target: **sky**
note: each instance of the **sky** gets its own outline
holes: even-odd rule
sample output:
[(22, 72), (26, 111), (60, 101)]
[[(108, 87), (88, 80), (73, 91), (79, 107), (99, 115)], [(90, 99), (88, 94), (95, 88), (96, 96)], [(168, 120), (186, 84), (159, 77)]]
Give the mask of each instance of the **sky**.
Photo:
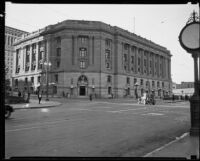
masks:
[(186, 24), (191, 14), (195, 10), (199, 14), (199, 4), (191, 4), (171, 5), (154, 5), (146, 4), (148, 5), (130, 4), (61, 4), (18, 4), (6, 2), (5, 9), (5, 25), (11, 27), (30, 32), (36, 31), (49, 25), (58, 23), (68, 19), (78, 20), (99, 21), (109, 24), (112, 26), (117, 26), (141, 36), (167, 48), (172, 54), (171, 61), (171, 73), (172, 81), (176, 83), (186, 82), (190, 82), (194, 81), (194, 69), (193, 60), (190, 54), (185, 51), (180, 45), (178, 37), (182, 29)]

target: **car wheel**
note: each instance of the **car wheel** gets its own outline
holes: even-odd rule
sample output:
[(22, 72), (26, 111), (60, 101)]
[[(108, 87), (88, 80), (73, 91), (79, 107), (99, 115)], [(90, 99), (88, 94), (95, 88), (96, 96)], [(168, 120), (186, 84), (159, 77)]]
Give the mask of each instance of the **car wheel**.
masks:
[(6, 110), (5, 113), (5, 117), (6, 119), (10, 117), (11, 113), (9, 110)]

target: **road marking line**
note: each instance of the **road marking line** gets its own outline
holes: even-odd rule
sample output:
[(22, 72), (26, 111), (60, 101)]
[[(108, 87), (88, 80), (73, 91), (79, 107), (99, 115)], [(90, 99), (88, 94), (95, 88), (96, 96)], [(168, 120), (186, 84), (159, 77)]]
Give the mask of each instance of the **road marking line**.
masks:
[(114, 113), (117, 112), (115, 113), (120, 112), (133, 110), (139, 110), (146, 109), (146, 107), (142, 108), (132, 109), (121, 110), (115, 111), (105, 111), (108, 112)]
[(149, 115), (154, 116), (161, 115), (165, 115), (161, 113), (148, 113), (146, 114), (140, 114), (143, 115)]
[[(34, 127), (29, 127), (14, 129), (4, 131), (6, 132), (10, 132), (23, 130), (30, 129), (31, 129), (43, 127), (45, 126), (32, 126)], [(67, 120), (62, 120), (58, 121), (51, 122), (36, 124), (32, 124), (33, 125), (48, 125), (62, 122), (69, 121)], [(22, 125), (20, 126), (26, 126), (27, 125)], [(27, 126), (29, 126), (31, 124), (28, 125)], [(17, 126), (17, 127), (21, 127), (19, 126)]]
[(176, 139), (164, 145), (159, 148), (156, 149), (149, 153), (148, 153), (142, 157), (148, 157), (152, 155), (152, 154), (157, 152), (161, 150), (174, 143), (182, 139), (188, 135), (189, 135), (189, 133), (185, 133), (179, 137), (176, 137)]

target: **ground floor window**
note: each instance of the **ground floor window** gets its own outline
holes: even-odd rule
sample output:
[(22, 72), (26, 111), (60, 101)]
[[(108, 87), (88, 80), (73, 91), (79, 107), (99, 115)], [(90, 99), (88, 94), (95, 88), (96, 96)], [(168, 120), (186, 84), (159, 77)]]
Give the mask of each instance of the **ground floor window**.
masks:
[(80, 86), (79, 89), (79, 95), (81, 96), (85, 96), (86, 94), (86, 87), (84, 86)]
[(110, 96), (111, 92), (111, 87), (108, 87), (108, 93)]
[(130, 88), (128, 88), (127, 91), (127, 95), (130, 95)]

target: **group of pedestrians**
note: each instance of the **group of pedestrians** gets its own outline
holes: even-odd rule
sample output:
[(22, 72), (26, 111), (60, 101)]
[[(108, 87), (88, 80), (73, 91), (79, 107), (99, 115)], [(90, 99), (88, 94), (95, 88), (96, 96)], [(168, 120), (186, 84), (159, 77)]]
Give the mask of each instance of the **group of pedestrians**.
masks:
[(143, 105), (148, 104), (155, 104), (155, 97), (153, 93), (149, 94), (145, 92), (144, 92), (142, 96), (140, 97), (138, 97), (138, 104), (145, 104)]

